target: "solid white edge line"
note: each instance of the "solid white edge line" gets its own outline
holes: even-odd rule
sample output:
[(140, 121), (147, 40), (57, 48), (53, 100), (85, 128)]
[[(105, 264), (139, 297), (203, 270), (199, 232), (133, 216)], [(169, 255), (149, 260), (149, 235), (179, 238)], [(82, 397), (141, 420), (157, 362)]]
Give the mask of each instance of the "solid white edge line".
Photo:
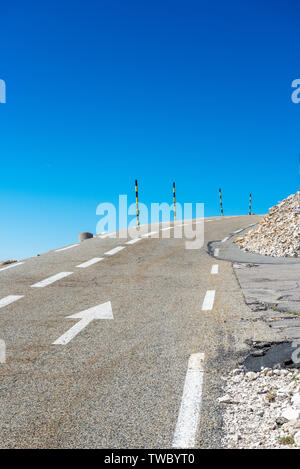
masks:
[(90, 260), (76, 266), (78, 268), (86, 268), (104, 259), (105, 258), (100, 258), (96, 257), (91, 259)]
[(20, 265), (24, 264), (24, 262), (16, 262), (18, 263), (13, 263), (4, 267), (0, 268), (0, 271), (6, 270), (17, 266)]
[(243, 231), (243, 229), (239, 229), (235, 231), (234, 230), (234, 234), (236, 234), (242, 231)]
[(212, 264), (211, 273), (212, 274), (218, 274), (219, 265), (218, 264), (214, 264), (213, 266)]
[(1, 299), (0, 300), (0, 308), (4, 307), (24, 297), (24, 295), (10, 295), (5, 297)]
[(61, 272), (59, 273), (54, 275), (43, 280), (32, 285), (30, 286), (35, 288), (37, 288), (35, 287), (42, 288), (55, 282), (72, 274), (74, 273), (72, 272)]
[(184, 386), (182, 398), (178, 417), (172, 445), (173, 448), (194, 448), (196, 436), (200, 420), (202, 399), (203, 380), (204, 370), (204, 363), (205, 353), (195, 353), (190, 356)]
[(118, 246), (114, 248), (109, 251), (108, 251), (103, 254), (108, 255), (113, 255), (125, 248), (124, 246)]
[(230, 237), (226, 237), (221, 241), (222, 243), (227, 241), (229, 238)]
[(205, 311), (212, 310), (214, 302), (215, 294), (215, 290), (208, 290), (205, 295), (202, 306), (202, 310)]

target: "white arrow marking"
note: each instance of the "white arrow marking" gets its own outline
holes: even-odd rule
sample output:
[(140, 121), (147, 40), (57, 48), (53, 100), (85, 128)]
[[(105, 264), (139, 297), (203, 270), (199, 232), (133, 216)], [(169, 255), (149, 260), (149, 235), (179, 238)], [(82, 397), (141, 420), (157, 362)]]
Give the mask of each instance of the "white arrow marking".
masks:
[(98, 319), (113, 319), (113, 314), (110, 300), (107, 302), (90, 308), (84, 311), (68, 316), (67, 318), (75, 319), (80, 318), (81, 320), (76, 324), (72, 327), (69, 330), (53, 343), (55, 345), (64, 345), (71, 341), (78, 333), (82, 330), (92, 321)]

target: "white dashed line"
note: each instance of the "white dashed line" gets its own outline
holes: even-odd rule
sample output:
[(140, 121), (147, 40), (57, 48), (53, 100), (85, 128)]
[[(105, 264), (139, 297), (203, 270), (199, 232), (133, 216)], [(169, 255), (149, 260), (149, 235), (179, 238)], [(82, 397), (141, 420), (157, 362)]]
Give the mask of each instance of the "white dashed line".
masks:
[(208, 290), (205, 295), (205, 297), (202, 306), (202, 310), (205, 311), (212, 310), (214, 302), (215, 294), (215, 290)]
[(6, 270), (17, 266), (20, 265), (24, 264), (24, 262), (17, 262), (19, 263), (14, 263), (4, 267), (0, 268), (0, 271)]
[(54, 275), (39, 282), (35, 284), (31, 285), (31, 287), (37, 287), (42, 288), (59, 280), (68, 276), (72, 274), (74, 272), (61, 272), (61, 273)]
[(75, 244), (65, 247), (55, 250), (55, 252), (59, 252), (67, 250), (75, 247), (79, 245), (80, 244)]
[(215, 257), (219, 256), (219, 248), (216, 248), (214, 251), (214, 256), (217, 256)]
[(218, 274), (219, 267), (218, 264), (214, 264), (213, 266), (212, 264), (211, 274)]
[(116, 247), (111, 250), (106, 252), (105, 255), (113, 255), (117, 253), (125, 248), (124, 246), (118, 246)]
[(131, 240), (125, 243), (126, 244), (131, 245), (136, 243), (142, 240), (142, 238), (134, 238), (136, 239), (131, 239)]
[(149, 237), (155, 234), (157, 234), (157, 232), (155, 231), (151, 232), (141, 235), (143, 236), (141, 237)]
[(95, 257), (90, 260), (76, 266), (78, 268), (86, 268), (104, 259), (102, 258)]
[(230, 237), (226, 237), (221, 241), (222, 243), (227, 241), (229, 238)]
[(10, 295), (6, 297), (5, 297), (0, 300), (0, 308), (4, 307), (22, 298), (23, 298), (24, 295)]
[(202, 395), (204, 368), (204, 353), (195, 353), (190, 356), (184, 386), (183, 394), (177, 422), (172, 445), (173, 448), (193, 448), (195, 445), (195, 440), (200, 419), (201, 411)]

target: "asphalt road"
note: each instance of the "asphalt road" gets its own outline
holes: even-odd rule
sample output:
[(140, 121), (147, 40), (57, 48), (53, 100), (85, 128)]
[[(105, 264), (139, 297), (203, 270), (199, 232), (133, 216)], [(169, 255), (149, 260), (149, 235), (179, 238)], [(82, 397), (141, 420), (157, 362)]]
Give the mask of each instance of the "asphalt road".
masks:
[[(207, 253), (207, 242), (221, 240), (234, 231), (246, 227), (260, 219), (257, 215), (236, 217), (212, 218), (205, 222), (205, 242), (202, 249), (185, 250), (185, 240), (172, 238), (166, 239), (147, 237), (133, 244), (126, 244), (126, 240), (107, 237), (88, 240), (77, 246), (61, 251), (52, 251), (35, 258), (26, 259), (23, 264), (0, 271), (0, 339), (6, 342), (6, 363), (0, 363), (0, 448), (172, 448), (182, 398), (189, 358), (193, 353), (204, 353), (204, 379), (200, 421), (195, 436), (194, 447), (220, 447), (222, 414), (216, 398), (221, 394), (222, 375), (236, 364), (239, 357), (247, 352), (244, 339), (266, 337), (267, 326), (258, 322), (252, 322), (230, 262), (216, 260)], [(66, 317), (107, 302), (111, 303), (113, 319), (95, 319), (88, 323), (65, 344), (53, 344), (82, 319)], [(201, 310), (207, 291), (216, 291), (210, 309)], [(62, 272), (71, 273), (45, 286), (39, 282)], [(96, 257), (103, 259), (86, 267), (75, 267)], [(111, 255), (104, 254), (118, 246), (126, 246), (123, 250)], [(218, 273), (212, 274), (211, 269), (214, 264), (218, 264)], [(19, 299), (9, 304), (12, 295), (19, 295)], [(142, 236), (146, 231), (144, 226), (137, 236)]]

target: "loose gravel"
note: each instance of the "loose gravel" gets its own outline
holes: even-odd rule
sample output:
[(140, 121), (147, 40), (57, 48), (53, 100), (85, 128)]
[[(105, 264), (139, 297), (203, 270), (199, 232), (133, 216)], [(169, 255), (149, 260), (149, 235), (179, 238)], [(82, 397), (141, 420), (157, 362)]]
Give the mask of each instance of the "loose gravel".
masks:
[(300, 369), (277, 369), (265, 368), (260, 372), (245, 372), (244, 367), (240, 366), (233, 371), (225, 380), (224, 395), (218, 400), (225, 409), (223, 420), (223, 432), (222, 445), (226, 448), (252, 449), (257, 448), (265, 449), (300, 448)]

